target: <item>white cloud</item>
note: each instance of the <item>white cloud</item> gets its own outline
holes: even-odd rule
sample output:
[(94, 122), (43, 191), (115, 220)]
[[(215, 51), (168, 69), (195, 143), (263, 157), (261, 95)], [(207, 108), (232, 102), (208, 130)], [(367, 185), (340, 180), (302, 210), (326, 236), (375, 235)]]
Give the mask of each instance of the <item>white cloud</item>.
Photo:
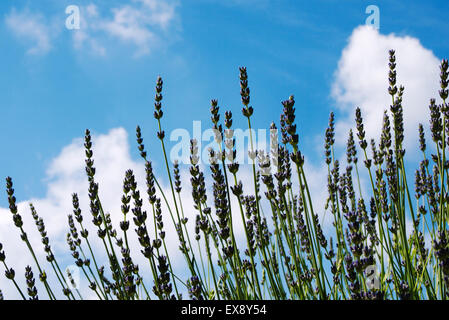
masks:
[[(175, 0), (131, 0), (128, 4), (124, 4), (117, 7), (108, 8), (108, 12), (101, 12), (101, 8), (92, 3), (80, 8), (80, 29), (70, 31), (73, 41), (73, 47), (78, 50), (86, 49), (91, 53), (98, 56), (105, 56), (109, 47), (115, 46), (119, 43), (133, 46), (134, 56), (137, 57), (149, 54), (156, 47), (160, 47), (174, 39), (177, 33), (177, 26), (178, 16), (176, 10), (179, 3)], [(46, 17), (42, 14), (25, 9), (18, 11), (14, 7), (5, 19), (6, 26), (11, 30), (13, 35), (29, 47), (27, 53), (31, 55), (42, 55), (48, 53), (52, 48), (52, 42), (64, 28), (64, 21), (58, 16)]]
[(28, 44), (30, 47), (27, 51), (28, 54), (35, 55), (44, 54), (50, 51), (51, 47), (51, 34), (50, 29), (46, 24), (41, 14), (35, 14), (25, 10), (19, 12), (15, 9), (11, 9), (13, 10), (6, 16), (5, 21), (6, 25), (16, 37)]
[[(357, 106), (361, 108), (367, 140), (372, 138), (379, 141), (382, 126), (383, 112), (390, 109), (391, 97), (388, 93), (388, 64), (389, 50), (394, 49), (396, 54), (397, 86), (403, 85), (405, 89), (403, 100), (405, 136), (405, 146), (409, 156), (420, 150), (416, 147), (418, 143), (418, 124), (422, 123), (426, 129), (429, 123), (429, 99), (434, 98), (439, 99), (439, 69), (440, 61), (431, 50), (424, 47), (417, 38), (409, 36), (399, 36), (394, 34), (384, 35), (369, 26), (360, 26), (353, 30), (346, 46), (342, 51), (332, 86), (331, 96), (335, 100), (338, 112), (336, 116), (336, 144), (340, 147), (346, 146), (349, 129), (352, 128), (355, 134), (355, 110)], [(326, 177), (325, 166), (311, 163), (306, 169), (306, 174), (310, 174), (312, 185), (315, 205), (322, 206), (327, 193), (322, 190), (320, 199), (320, 185), (324, 186)], [(372, 190), (367, 172), (364, 168), (363, 162), (359, 160), (360, 186), (367, 207)], [(344, 152), (338, 156), (340, 163), (340, 172), (344, 167), (346, 157)], [(413, 230), (411, 219), (407, 215), (407, 235)], [(356, 193), (359, 198), (357, 181), (354, 175), (353, 180)], [(316, 137), (317, 141), (324, 141), (324, 134)], [(429, 244), (429, 236), (426, 232), (425, 237), (427, 247)], [(333, 226), (326, 224), (329, 232)], [(364, 159), (359, 152), (359, 159)]]
[(125, 6), (119, 9), (115, 8), (112, 11), (114, 15), (114, 19), (111, 21), (105, 21), (100, 24), (99, 28), (107, 32), (108, 34), (121, 40), (121, 41), (133, 43), (138, 49), (138, 55), (148, 53), (150, 49), (149, 44), (155, 40), (155, 34), (146, 28), (144, 21), (145, 16), (141, 11), (129, 6)]
[(80, 13), (80, 29), (72, 31), (73, 35), (73, 45), (76, 50), (81, 50), (87, 46), (92, 54), (99, 56), (106, 56), (106, 48), (99, 43), (96, 38), (89, 36), (89, 30), (91, 27), (88, 21), (90, 21), (98, 19), (98, 9), (96, 5), (90, 4), (84, 8), (85, 14)]
[(144, 22), (151, 25), (155, 25), (165, 30), (168, 27), (175, 17), (175, 9), (177, 5), (176, 3), (171, 3), (158, 0), (132, 0), (135, 2), (141, 3), (144, 14), (142, 18)]
[(98, 15), (98, 10), (97, 6), (93, 4), (88, 4), (90, 5), (86, 6), (86, 11), (88, 15), (88, 16), (93, 17), (99, 16)]
[(136, 49), (134, 56), (141, 56), (150, 53), (153, 48), (160, 45), (163, 39), (168, 40), (167, 36), (176, 18), (176, 9), (177, 3), (171, 1), (159, 0), (133, 0), (131, 4), (128, 4), (118, 7), (111, 8), (112, 17), (105, 17), (100, 14), (97, 6), (91, 4), (83, 9), (87, 17), (84, 18), (82, 13), (82, 28), (74, 33), (74, 46), (79, 49), (87, 42), (93, 52), (100, 55), (105, 55), (106, 49), (99, 43), (105, 41), (104, 37), (108, 36), (113, 39), (124, 43), (133, 45)]
[[(346, 46), (342, 51), (332, 86), (331, 96), (335, 100), (337, 109), (336, 116), (336, 140), (337, 147), (345, 147), (348, 135), (349, 129), (355, 127), (355, 107), (361, 107), (367, 139), (373, 138), (377, 141), (380, 136), (384, 109), (390, 110), (391, 97), (388, 93), (388, 51), (392, 49), (396, 50), (397, 74), (397, 84), (406, 87), (403, 99), (405, 134), (405, 145), (409, 155), (420, 150), (411, 146), (416, 146), (418, 139), (418, 123), (423, 123), (426, 128), (428, 124), (428, 106), (430, 98), (438, 97), (439, 81), (439, 59), (429, 50), (423, 47), (418, 39), (408, 36), (398, 36), (394, 34), (382, 35), (375, 29), (369, 26), (360, 26), (353, 30)], [(323, 212), (324, 202), (327, 197), (327, 167), (324, 160), (320, 163), (310, 163), (306, 158), (305, 171), (310, 185), (313, 202), (317, 212)], [(365, 201), (369, 200), (368, 195), (372, 192), (366, 170), (361, 169), (360, 173), (361, 187)], [(340, 163), (340, 171), (344, 170), (346, 162), (346, 156), (344, 152), (335, 154)], [(329, 219), (331, 214), (328, 210), (324, 224), (330, 232), (332, 226)], [(318, 142), (324, 141), (324, 134), (315, 137)], [(357, 182), (353, 176), (357, 196), (359, 197)], [(359, 162), (359, 169), (364, 168), (363, 162)], [(323, 150), (319, 148), (320, 155)]]
[(378, 140), (382, 124), (383, 111), (391, 106), (391, 97), (388, 93), (388, 50), (392, 49), (396, 50), (397, 74), (397, 85), (404, 85), (405, 89), (403, 100), (405, 133), (405, 146), (408, 147), (417, 143), (418, 135), (418, 123), (428, 124), (429, 114), (428, 107), (430, 98), (438, 97), (439, 79), (439, 60), (431, 50), (425, 48), (418, 39), (408, 36), (399, 36), (394, 34), (384, 35), (369, 26), (360, 26), (354, 30), (348, 41), (347, 45), (342, 52), (332, 88), (332, 96), (337, 104), (337, 108), (341, 111), (337, 117), (336, 130), (337, 137), (336, 141), (342, 144), (346, 142), (349, 129), (355, 126), (354, 117), (356, 106), (361, 108), (368, 139), (373, 138)]

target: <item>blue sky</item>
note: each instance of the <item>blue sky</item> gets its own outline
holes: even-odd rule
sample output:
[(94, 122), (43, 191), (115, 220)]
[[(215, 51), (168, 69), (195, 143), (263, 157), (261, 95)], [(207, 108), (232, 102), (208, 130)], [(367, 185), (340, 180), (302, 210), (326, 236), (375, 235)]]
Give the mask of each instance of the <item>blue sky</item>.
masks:
[[(93, 3), (103, 19), (112, 19), (113, 9), (129, 5), (140, 9), (141, 3), (134, 1), (13, 1), (6, 0), (0, 3), (0, 36), (2, 71), (0, 75), (1, 130), (0, 141), (5, 155), (0, 159), (1, 177), (9, 175), (15, 179), (17, 193), (24, 198), (43, 196), (45, 192), (45, 172), (51, 161), (73, 138), (82, 136), (85, 128), (89, 128), (95, 133), (106, 133), (110, 128), (123, 127), (128, 131), (134, 157), (133, 131), (136, 125), (141, 125), (148, 144), (155, 145), (155, 122), (152, 116), (155, 78), (160, 74), (164, 79), (164, 123), (167, 128), (191, 128), (192, 120), (201, 120), (208, 125), (209, 100), (216, 97), (223, 109), (233, 110), (236, 118), (241, 118), (238, 76), (238, 66), (247, 66), (253, 106), (256, 110), (254, 120), (257, 127), (265, 127), (273, 120), (279, 120), (280, 102), (291, 94), (296, 95), (299, 126), (304, 149), (312, 148), (316, 143), (314, 137), (324, 131), (328, 113), (335, 108), (335, 101), (329, 95), (340, 55), (355, 27), (365, 24), (367, 5), (374, 4), (380, 8), (380, 33), (385, 34), (409, 35), (418, 38), (424, 47), (431, 48), (437, 57), (449, 57), (448, 37), (449, 26), (444, 14), (449, 8), (447, 1), (430, 1), (420, 5), (407, 2), (365, 1), (199, 1), (167, 2), (174, 10), (165, 30), (149, 25), (148, 29), (158, 34), (158, 41), (149, 43), (149, 52), (136, 57), (139, 48), (135, 44), (118, 39), (105, 33), (91, 35), (107, 50), (104, 55), (97, 54), (87, 45), (75, 49), (73, 37), (78, 30), (66, 30), (64, 23), (66, 18), (65, 7), (71, 4), (80, 5), (82, 18), (86, 19), (86, 6)], [(48, 34), (50, 48), (44, 52), (26, 53), (36, 43), (32, 38), (16, 34), (5, 22), (13, 12), (25, 18), (37, 16)], [(5, 205), (5, 197), (1, 197), (0, 204)]]
[[(173, 1), (169, 0), (89, 1), (42, 0), (38, 1), (4, 0), (0, 4), (0, 56), (2, 69), (0, 75), (0, 141), (3, 151), (0, 161), (0, 177), (13, 176), (20, 212), (25, 211), (27, 201), (32, 200), (45, 220), (57, 254), (65, 252), (65, 219), (70, 210), (71, 192), (79, 192), (81, 203), (87, 212), (86, 180), (83, 174), (82, 138), (87, 127), (92, 131), (100, 191), (113, 214), (120, 208), (121, 183), (126, 169), (134, 168), (139, 179), (143, 178), (143, 167), (136, 148), (135, 127), (140, 125), (157, 174), (165, 179), (153, 111), (154, 87), (158, 74), (164, 78), (163, 125), (168, 137), (172, 130), (181, 128), (192, 132), (193, 121), (201, 121), (203, 130), (210, 127), (210, 99), (218, 99), (221, 111), (230, 110), (234, 113), (234, 128), (247, 128), (241, 110), (238, 66), (247, 66), (251, 93), (251, 104), (254, 108), (253, 127), (266, 129), (272, 121), (278, 122), (283, 100), (295, 94), (301, 148), (306, 155), (306, 171), (315, 200), (321, 202), (327, 196), (323, 185), (327, 171), (323, 161), (323, 135), (327, 125), (329, 112), (335, 111), (338, 157), (342, 158), (348, 130), (353, 127), (354, 107), (361, 106), (368, 136), (377, 138), (383, 110), (388, 108), (387, 58), (389, 49), (396, 49), (398, 61), (398, 81), (405, 85), (404, 110), (409, 161), (415, 162), (416, 129), (419, 122), (428, 123), (428, 99), (437, 96), (440, 59), (449, 57), (449, 23), (447, 19), (448, 1), (429, 1), (419, 4), (409, 1), (339, 1), (227, 0)], [(16, 234), (10, 236), (11, 219), (6, 212), (7, 202), (5, 193), (0, 198), (0, 240), (9, 243), (9, 248), (24, 248)], [(69, 4), (80, 7), (80, 30), (68, 30), (65, 24)], [(379, 31), (365, 25), (368, 5), (377, 5), (380, 15)], [(23, 263), (24, 255), (14, 251), (8, 257), (14, 266)], [(185, 207), (192, 205), (187, 187), (184, 192)], [(29, 237), (39, 246), (39, 237), (35, 233)], [(27, 213), (24, 221), (31, 230), (32, 224)], [(70, 264), (71, 258), (64, 255), (64, 262)], [(8, 286), (1, 278), (0, 287)], [(188, 186), (187, 173), (183, 183)]]

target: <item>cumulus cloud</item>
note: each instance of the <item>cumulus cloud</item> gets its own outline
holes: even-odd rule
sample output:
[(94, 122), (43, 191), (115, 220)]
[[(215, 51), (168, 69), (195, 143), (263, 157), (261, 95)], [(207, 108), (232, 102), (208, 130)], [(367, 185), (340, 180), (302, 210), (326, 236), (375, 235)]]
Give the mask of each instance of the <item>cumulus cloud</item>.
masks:
[(6, 16), (5, 21), (6, 26), (11, 30), (12, 34), (27, 45), (29, 46), (27, 53), (31, 55), (37, 55), (44, 54), (50, 51), (51, 47), (51, 32), (42, 15), (36, 13), (32, 13), (27, 10), (18, 11), (13, 8), (10, 13)]
[(432, 51), (424, 47), (417, 38), (392, 34), (384, 35), (369, 26), (360, 26), (354, 30), (342, 52), (336, 72), (331, 94), (340, 113), (336, 124), (337, 142), (345, 143), (349, 129), (354, 127), (354, 115), (356, 106), (361, 108), (368, 138), (379, 139), (382, 122), (383, 111), (390, 108), (391, 98), (387, 92), (388, 84), (388, 50), (392, 49), (396, 50), (397, 70), (397, 83), (405, 87), (403, 101), (405, 124), (405, 147), (416, 144), (418, 133), (417, 129), (419, 123), (428, 124), (429, 113), (428, 108), (430, 98), (438, 96), (439, 80), (439, 60)]
[[(388, 64), (389, 50), (394, 49), (396, 53), (397, 85), (402, 85), (406, 88), (403, 96), (405, 141), (405, 146), (409, 155), (420, 150), (416, 147), (418, 139), (418, 124), (422, 123), (426, 127), (429, 122), (429, 112), (428, 107), (430, 98), (438, 98), (439, 82), (439, 67), (440, 61), (431, 50), (424, 47), (417, 38), (393, 34), (385, 35), (370, 26), (360, 26), (354, 29), (346, 45), (343, 49), (335, 72), (330, 94), (336, 103), (336, 133), (335, 142), (337, 147), (336, 156), (341, 164), (346, 163), (346, 157), (344, 152), (340, 153), (341, 147), (345, 147), (348, 136), (349, 128), (355, 132), (355, 108), (359, 106), (362, 112), (367, 139), (379, 140), (382, 124), (384, 110), (389, 110), (392, 102), (391, 97), (388, 93)], [(324, 201), (327, 196), (327, 168), (326, 164), (309, 163), (306, 158), (306, 166), (305, 171), (311, 186), (314, 206), (323, 213)], [(360, 185), (362, 196), (366, 201), (368, 195), (372, 193), (368, 175), (365, 170), (360, 170)], [(331, 215), (328, 211), (323, 223), (327, 230), (332, 232)], [(411, 233), (411, 220), (407, 217), (407, 231)], [(361, 197), (357, 182), (354, 180), (357, 197)], [(324, 135), (318, 135), (316, 141), (324, 141)]]
[[(339, 153), (341, 147), (345, 147), (350, 127), (355, 131), (355, 107), (361, 107), (367, 138), (379, 140), (384, 110), (389, 110), (391, 102), (391, 97), (388, 93), (388, 51), (393, 48), (396, 52), (397, 70), (397, 85), (404, 85), (405, 89), (403, 100), (405, 124), (405, 144), (408, 154), (413, 154), (418, 140), (418, 124), (422, 123), (427, 127), (429, 115), (428, 106), (430, 98), (438, 97), (439, 81), (439, 59), (428, 49), (424, 48), (418, 39), (408, 36), (400, 36), (393, 34), (383, 35), (371, 26), (361, 26), (354, 29), (341, 53), (330, 94), (336, 103), (336, 135), (335, 142), (337, 147), (336, 156), (341, 164), (346, 163), (345, 153)], [(306, 160), (306, 174), (311, 185), (314, 206), (318, 212), (324, 212), (324, 201), (327, 196), (327, 167), (324, 162), (318, 163), (311, 163)], [(361, 193), (366, 197), (370, 192), (371, 188), (368, 183), (369, 179), (366, 172), (360, 170)], [(324, 226), (332, 228), (329, 218), (331, 214), (327, 211)], [(324, 141), (324, 135), (318, 135), (316, 141)], [(357, 196), (360, 195), (356, 187)]]

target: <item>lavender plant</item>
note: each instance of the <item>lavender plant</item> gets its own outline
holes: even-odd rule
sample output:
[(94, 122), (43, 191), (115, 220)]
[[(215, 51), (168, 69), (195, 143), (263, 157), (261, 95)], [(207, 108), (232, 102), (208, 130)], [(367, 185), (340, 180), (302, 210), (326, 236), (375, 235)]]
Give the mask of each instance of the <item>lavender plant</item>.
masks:
[[(252, 179), (243, 181), (238, 177), (242, 165), (237, 161), (232, 112), (226, 110), (222, 124), (218, 100), (211, 100), (210, 115), (218, 150), (209, 149), (210, 167), (202, 168), (199, 164), (198, 141), (190, 140), (190, 186), (183, 186), (179, 162), (169, 163), (164, 140), (162, 96), (163, 80), (157, 77), (154, 116), (158, 127), (157, 136), (160, 142), (170, 189), (166, 195), (154, 172), (151, 161), (145, 148), (141, 127), (136, 128), (137, 149), (145, 162), (146, 191), (141, 193), (132, 169), (125, 172), (121, 210), (124, 219), (119, 222), (120, 230), (114, 229), (110, 215), (104, 211), (95, 177), (94, 150), (89, 129), (85, 133), (85, 168), (89, 186), (88, 193), (91, 225), (86, 225), (77, 194), (72, 195), (73, 213), (68, 214), (67, 245), (76, 265), (89, 284), (89, 288), (99, 300), (172, 299), (213, 299), (222, 300), (245, 299), (363, 299), (371, 300), (392, 299), (449, 299), (449, 287), (449, 162), (445, 153), (449, 144), (448, 61), (443, 59), (440, 68), (440, 105), (433, 98), (429, 104), (431, 144), (426, 141), (424, 124), (419, 124), (419, 147), (422, 157), (411, 188), (405, 164), (403, 98), (406, 88), (397, 85), (396, 59), (394, 50), (389, 50), (388, 93), (391, 97), (391, 105), (384, 113), (379, 143), (367, 138), (361, 109), (357, 108), (355, 114), (355, 129), (348, 132), (345, 169), (335, 155), (335, 115), (331, 113), (325, 134), (324, 153), (328, 180), (322, 182), (329, 192), (324, 206), (333, 219), (330, 233), (323, 227), (309, 188), (296, 120), (295, 100), (293, 95), (283, 102), (279, 125), (282, 140), (277, 144), (277, 124), (271, 123), (271, 151), (255, 149), (251, 118), (256, 110), (250, 104), (249, 80), (246, 68), (239, 68), (242, 109), (249, 131), (249, 151)], [(12, 178), (6, 179), (6, 191), (13, 222), (32, 257), (41, 286), (37, 286), (31, 266), (25, 267), (25, 287), (17, 278), (14, 269), (8, 265), (4, 248), (0, 242), (0, 261), (4, 268), (5, 277), (11, 281), (22, 299), (82, 299), (71, 273), (64, 275), (51, 248), (44, 222), (31, 203), (30, 210), (40, 234), (47, 262), (39, 261), (26, 233), (23, 221), (17, 207)], [(173, 256), (167, 245), (166, 227), (168, 222), (172, 224), (185, 265), (183, 273), (176, 273)], [(181, 189), (188, 189), (194, 204), (192, 209), (182, 205)], [(60, 287), (50, 285), (45, 267), (51, 267)], [(370, 187), (362, 193), (361, 170), (366, 170)], [(136, 265), (136, 255), (143, 255), (146, 265)], [(104, 250), (95, 251), (92, 242), (99, 240)], [(184, 210), (195, 212), (195, 219), (189, 221)], [(130, 245), (132, 237), (139, 242), (139, 248)], [(208, 173), (212, 180), (212, 186), (205, 184)], [(238, 225), (242, 227), (244, 234), (237, 234)], [(145, 211), (144, 202), (149, 206), (150, 212)]]

